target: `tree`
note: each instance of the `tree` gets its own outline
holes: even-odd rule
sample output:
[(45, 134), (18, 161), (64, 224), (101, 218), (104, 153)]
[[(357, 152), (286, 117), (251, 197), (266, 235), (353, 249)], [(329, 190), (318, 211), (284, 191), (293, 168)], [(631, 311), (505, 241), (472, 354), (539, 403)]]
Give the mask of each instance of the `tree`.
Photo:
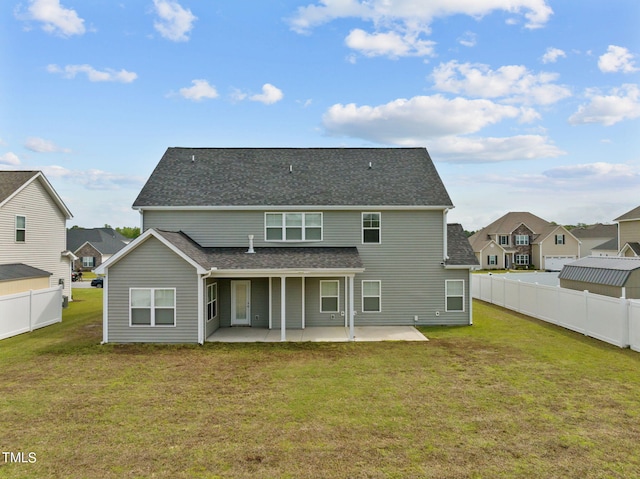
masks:
[(140, 236), (140, 228), (138, 227), (118, 227), (114, 230), (129, 239), (134, 239)]

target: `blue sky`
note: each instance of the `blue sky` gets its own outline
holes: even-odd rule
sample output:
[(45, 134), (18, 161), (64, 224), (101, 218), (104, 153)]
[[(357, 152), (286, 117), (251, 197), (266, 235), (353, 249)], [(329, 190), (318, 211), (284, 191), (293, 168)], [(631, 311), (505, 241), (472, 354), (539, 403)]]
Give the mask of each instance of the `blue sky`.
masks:
[(477, 230), (508, 211), (529, 211), (548, 220), (566, 224), (608, 222), (640, 204), (640, 4), (635, 0), (459, 0), (284, 0), (280, 1), (148, 0), (8, 0), (0, 5), (0, 96), (0, 169), (42, 169), (74, 214), (69, 226), (138, 226), (139, 218), (130, 206), (167, 147), (331, 147), (426, 146), (456, 206), (448, 219)]

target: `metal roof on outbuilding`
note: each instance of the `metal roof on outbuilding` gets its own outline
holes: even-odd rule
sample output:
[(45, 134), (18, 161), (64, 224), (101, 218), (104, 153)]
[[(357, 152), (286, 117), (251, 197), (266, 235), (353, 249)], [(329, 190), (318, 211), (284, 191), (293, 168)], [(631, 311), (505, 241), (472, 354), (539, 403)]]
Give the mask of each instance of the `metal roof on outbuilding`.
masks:
[(564, 266), (559, 276), (560, 279), (620, 287), (624, 286), (633, 271), (640, 269), (640, 258), (610, 257), (587, 257)]

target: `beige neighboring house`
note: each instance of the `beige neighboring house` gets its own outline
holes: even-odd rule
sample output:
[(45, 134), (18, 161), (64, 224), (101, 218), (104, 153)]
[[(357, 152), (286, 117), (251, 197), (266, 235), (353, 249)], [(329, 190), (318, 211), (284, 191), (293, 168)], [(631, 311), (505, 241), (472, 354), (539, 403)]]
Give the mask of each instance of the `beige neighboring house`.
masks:
[(66, 222), (73, 215), (41, 171), (0, 171), (0, 295), (13, 294), (31, 290), (48, 288), (63, 285), (63, 295), (71, 297), (71, 264), (75, 256), (66, 249)]
[(571, 234), (577, 238), (581, 242), (580, 257), (595, 256), (616, 256), (618, 252), (618, 224), (603, 224), (599, 223), (593, 225), (576, 227), (570, 230)]
[(640, 257), (640, 206), (639, 206), (613, 220), (618, 223), (618, 244), (620, 248), (617, 256), (630, 257)]
[(560, 225), (553, 224), (529, 212), (509, 212), (470, 237), (469, 241), (482, 269), (510, 269), (529, 268), (553, 271), (560, 271), (564, 265), (572, 262), (580, 257), (580, 241), (564, 227)]

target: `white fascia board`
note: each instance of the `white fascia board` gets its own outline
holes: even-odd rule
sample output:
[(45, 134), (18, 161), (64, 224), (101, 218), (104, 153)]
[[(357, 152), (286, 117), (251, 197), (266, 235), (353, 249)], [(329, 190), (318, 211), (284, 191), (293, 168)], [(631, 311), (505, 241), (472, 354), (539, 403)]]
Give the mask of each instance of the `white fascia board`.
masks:
[(208, 271), (167, 240), (153, 229), (149, 229), (110, 258), (95, 269), (96, 274), (105, 274), (109, 267), (110, 267), (119, 261), (140, 245), (146, 241), (152, 236), (158, 240), (180, 257), (195, 268), (198, 274), (203, 275), (207, 273)]
[(454, 205), (244, 205), (242, 206), (141, 206), (133, 207), (134, 210), (142, 211), (268, 211), (312, 211), (333, 210), (337, 211), (360, 210), (418, 210), (439, 211), (447, 209), (453, 209)]
[(71, 219), (73, 216), (68, 208), (41, 171), (39, 171), (22, 185), (18, 188), (8, 197), (0, 203), (0, 207), (4, 206), (7, 203), (38, 178), (41, 181), (45, 189), (62, 212), (67, 220)]
[(477, 265), (448, 265), (444, 264), (444, 269), (451, 270), (479, 270), (481, 266)]
[(241, 278), (252, 277), (278, 277), (282, 276), (293, 277), (318, 277), (341, 276), (350, 275), (365, 272), (364, 268), (327, 269), (318, 268), (312, 269), (287, 268), (281, 269), (226, 269), (228, 270), (215, 269), (211, 270), (207, 277), (237, 277)]

